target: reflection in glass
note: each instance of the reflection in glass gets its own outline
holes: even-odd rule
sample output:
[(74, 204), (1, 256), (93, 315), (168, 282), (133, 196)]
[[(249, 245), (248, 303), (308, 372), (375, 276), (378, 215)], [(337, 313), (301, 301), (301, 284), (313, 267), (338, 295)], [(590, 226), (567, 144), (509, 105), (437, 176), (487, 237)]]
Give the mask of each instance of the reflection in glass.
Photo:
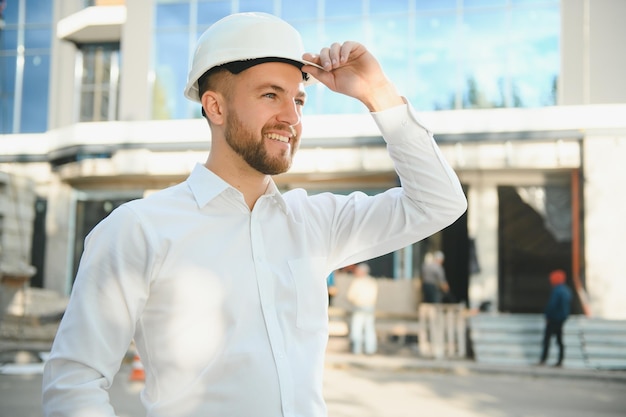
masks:
[(230, 14), (232, 10), (230, 1), (226, 0), (226, 1), (199, 2), (197, 6), (197, 23), (199, 28), (203, 31), (216, 21)]
[(408, 65), (412, 59), (409, 48), (409, 23), (408, 19), (399, 19), (394, 16), (382, 16), (380, 17), (368, 20), (369, 31), (371, 34), (371, 40), (368, 44), (368, 48), (380, 61), (387, 75), (400, 91), (406, 93), (410, 87), (416, 80), (409, 76)]
[(273, 1), (261, 0), (239, 0), (239, 12), (259, 12), (274, 13)]
[(281, 17), (289, 21), (297, 19), (312, 19), (317, 18), (317, 5), (315, 1), (302, 1), (286, 0), (282, 0), (281, 5)]
[(15, 55), (17, 47), (17, 30), (5, 29), (0, 32), (0, 50), (4, 50)]
[(17, 24), (18, 20), (18, 12), (17, 1), (10, 1), (11, 5), (6, 1), (7, 5), (3, 11), (3, 17), (7, 25), (12, 25)]
[[(36, 133), (43, 132), (47, 129), (49, 76), (50, 68), (50, 50), (52, 35), (52, 2), (48, 0), (18, 0), (1, 3), (5, 6), (2, 13), (5, 26), (0, 31), (0, 133)], [(20, 7), (21, 2), (26, 7)]]
[(460, 100), (459, 95), (460, 83), (459, 70), (460, 52), (461, 48), (458, 33), (457, 16), (453, 13), (440, 13), (436, 14), (420, 15), (415, 21), (415, 36), (411, 38), (414, 48), (411, 55), (410, 77), (412, 82), (407, 93), (408, 97), (417, 108), (422, 110), (441, 109), (453, 109)]
[(463, 7), (466, 8), (489, 7), (490, 6), (506, 6), (508, 1), (509, 0), (463, 0)]
[[(26, 24), (45, 24), (49, 25), (51, 21), (52, 11), (52, 1), (48, 0), (27, 0), (25, 10), (26, 11), (25, 18)], [(11, 1), (7, 3), (14, 3), (11, 5), (13, 8), (17, 8), (17, 1)]]
[(401, 13), (407, 13), (409, 10), (409, 0), (374, 0), (369, 3), (369, 10), (371, 14), (378, 14)]
[(344, 0), (340, 1), (334, 0), (325, 0), (325, 11), (326, 17), (340, 17), (357, 16), (361, 16), (365, 13), (362, 8), (362, 0)]
[(157, 32), (155, 36), (155, 80), (153, 90), (153, 118), (160, 119), (175, 119), (186, 118), (190, 116), (188, 112), (189, 102), (183, 95), (191, 53), (190, 48), (194, 46), (189, 41), (189, 32)]
[(322, 42), (321, 46), (328, 46), (335, 42), (342, 42), (348, 40), (357, 41), (368, 45), (364, 21), (360, 19), (328, 19), (324, 21), (324, 30), (321, 41)]
[[(301, 33), (306, 51), (316, 52), (334, 42), (354, 40), (364, 43), (379, 59), (388, 76), (419, 110), (427, 110), (484, 107), (531, 107), (555, 104), (556, 85), (559, 69), (560, 4), (558, 0), (315, 0), (303, 2), (287, 0), (182, 0), (175, 4), (157, 1), (157, 25), (155, 31), (155, 51), (154, 118), (185, 118), (198, 116), (198, 106), (188, 102), (182, 95), (195, 37), (213, 22), (235, 10), (257, 10), (279, 13)], [(353, 100), (341, 97), (318, 85), (307, 89), (308, 98), (304, 114), (350, 113), (363, 111), (363, 106)]]
[(156, 25), (157, 30), (170, 27), (186, 27), (189, 25), (190, 5), (187, 3), (167, 3), (163, 4), (158, 4), (156, 8)]
[[(463, 103), (463, 108), (483, 108), (504, 107), (509, 103), (511, 91), (508, 82), (508, 73), (507, 68), (509, 47), (508, 42), (507, 12), (504, 8), (485, 11), (468, 13), (464, 13), (461, 38), (463, 43), (463, 71), (465, 85)], [(501, 35), (494, 37), (494, 32)]]
[(32, 133), (43, 132), (47, 130), (48, 98), (49, 79), (50, 69), (50, 55), (47, 53), (26, 56), (24, 64), (24, 77), (22, 95), (21, 128), (21, 133)]
[(25, 31), (25, 48), (40, 48), (49, 49), (51, 45), (51, 40), (53, 35), (50, 27), (45, 29), (33, 29)]
[(455, 9), (457, 6), (458, 0), (416, 0), (415, 5), (416, 10), (420, 11), (437, 10), (446, 10)]
[(556, 105), (556, 85), (560, 64), (559, 38), (560, 22), (560, 15), (557, 9), (547, 8), (543, 10), (531, 9), (513, 10), (512, 15), (511, 31), (512, 35), (510, 50), (511, 85), (514, 91), (514, 98), (519, 98), (519, 103), (512, 103), (513, 106), (534, 107)]
[(13, 117), (14, 113), (13, 106), (13, 101), (15, 85), (16, 57), (14, 56), (4, 56), (0, 55), (0, 134), (6, 134), (13, 133)]

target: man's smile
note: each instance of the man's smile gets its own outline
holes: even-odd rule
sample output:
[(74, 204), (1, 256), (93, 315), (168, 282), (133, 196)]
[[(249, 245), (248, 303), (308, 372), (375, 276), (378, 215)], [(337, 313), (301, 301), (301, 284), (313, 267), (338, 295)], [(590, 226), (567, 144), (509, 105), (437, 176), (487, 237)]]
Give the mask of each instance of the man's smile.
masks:
[(279, 141), (285, 143), (289, 143), (290, 136), (285, 136), (275, 133), (267, 133), (266, 135), (265, 133), (265, 137), (272, 140)]

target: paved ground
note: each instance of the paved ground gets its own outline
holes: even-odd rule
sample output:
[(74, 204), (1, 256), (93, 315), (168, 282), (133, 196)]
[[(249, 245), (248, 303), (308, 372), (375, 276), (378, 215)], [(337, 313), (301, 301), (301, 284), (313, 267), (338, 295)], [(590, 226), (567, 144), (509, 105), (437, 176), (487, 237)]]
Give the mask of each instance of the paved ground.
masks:
[[(325, 391), (330, 417), (412, 417), (416, 415), (450, 417), (585, 417), (589, 416), (622, 417), (626, 414), (626, 372), (574, 370), (532, 367), (488, 367), (467, 361), (437, 361), (420, 359), (407, 355), (378, 355), (369, 357), (331, 352), (328, 356), (325, 380)], [(9, 364), (0, 367), (0, 417), (42, 417), (40, 398), (41, 363), (27, 363), (19, 365)], [(140, 417), (144, 415), (138, 396), (143, 383), (129, 382), (130, 364), (125, 364), (112, 387), (111, 398), (120, 417)]]

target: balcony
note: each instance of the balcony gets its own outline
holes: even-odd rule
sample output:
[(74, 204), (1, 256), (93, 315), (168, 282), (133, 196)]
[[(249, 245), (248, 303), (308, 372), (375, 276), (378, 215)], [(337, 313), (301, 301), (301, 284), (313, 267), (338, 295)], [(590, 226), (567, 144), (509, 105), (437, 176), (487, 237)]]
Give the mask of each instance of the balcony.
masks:
[(121, 37), (122, 27), (126, 20), (126, 7), (123, 1), (96, 1), (94, 6), (87, 7), (60, 20), (57, 25), (57, 35), (59, 39), (70, 41), (77, 44), (113, 42), (119, 42)]

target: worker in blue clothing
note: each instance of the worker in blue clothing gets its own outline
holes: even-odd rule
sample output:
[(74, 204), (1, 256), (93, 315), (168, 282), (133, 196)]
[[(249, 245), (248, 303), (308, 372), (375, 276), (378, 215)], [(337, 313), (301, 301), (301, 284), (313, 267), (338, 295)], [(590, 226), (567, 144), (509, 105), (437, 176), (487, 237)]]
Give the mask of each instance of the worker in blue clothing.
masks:
[(563, 361), (565, 348), (564, 347), (562, 334), (565, 321), (569, 318), (572, 296), (572, 290), (565, 284), (566, 278), (566, 273), (562, 270), (555, 270), (550, 273), (549, 277), (552, 288), (549, 300), (546, 306), (544, 313), (546, 321), (544, 334), (542, 354), (539, 365), (544, 365), (546, 361), (549, 351), (549, 347), (552, 336), (556, 336), (559, 352), (558, 360), (555, 366), (560, 367)]

